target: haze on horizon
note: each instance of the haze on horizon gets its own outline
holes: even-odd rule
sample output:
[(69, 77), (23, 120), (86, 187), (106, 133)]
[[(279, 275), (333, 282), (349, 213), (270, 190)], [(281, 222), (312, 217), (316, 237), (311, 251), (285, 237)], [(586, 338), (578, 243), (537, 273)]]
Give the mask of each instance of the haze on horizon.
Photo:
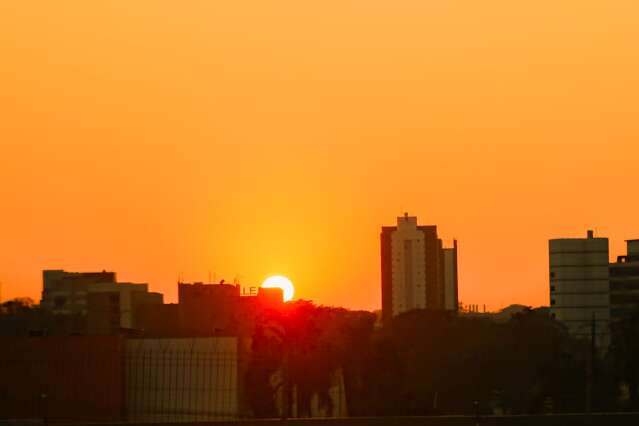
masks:
[(423, 224), (436, 224), (445, 241), (460, 240), (460, 301), (498, 308), (513, 303), (547, 305), (547, 239), (585, 235), (587, 228), (611, 239), (611, 257), (622, 253), (624, 239), (639, 237), (639, 200), (634, 191), (639, 135), (637, 104), (639, 97), (639, 3), (627, 0), (456, 1), (380, 0), (185, 2), (140, 0), (38, 2), (17, 0), (0, 4), (0, 276), (4, 299), (25, 295), (39, 300), (42, 268), (62, 268), (73, 271), (114, 270), (122, 281), (145, 282), (175, 301), (177, 279), (205, 281), (212, 270), (219, 277), (256, 285), (269, 275), (282, 274), (294, 281), (297, 296), (324, 304), (370, 309), (380, 307), (379, 230), (407, 210)]

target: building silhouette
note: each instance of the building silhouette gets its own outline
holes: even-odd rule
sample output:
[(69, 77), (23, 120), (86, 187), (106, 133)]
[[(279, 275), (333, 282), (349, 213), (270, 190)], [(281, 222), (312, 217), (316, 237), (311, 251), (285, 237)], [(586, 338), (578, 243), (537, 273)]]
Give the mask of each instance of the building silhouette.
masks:
[(610, 341), (610, 296), (609, 273), (609, 243), (608, 238), (595, 238), (593, 231), (589, 230), (586, 238), (572, 238), (550, 239), (549, 244), (549, 269), (550, 311), (552, 316), (566, 326), (570, 334), (576, 337), (585, 338), (591, 338), (593, 325), (595, 329), (596, 343), (600, 348), (608, 348)]
[(87, 314), (87, 296), (90, 288), (95, 288), (99, 285), (108, 287), (116, 285), (116, 276), (115, 272), (69, 272), (62, 270), (43, 270), (43, 286), (41, 303), (40, 304), (43, 309), (55, 314)]
[(188, 283), (178, 282), (178, 304), (151, 304), (141, 307), (135, 321), (134, 328), (143, 335), (149, 337), (199, 337), (222, 336), (250, 336), (261, 315), (264, 310), (278, 308), (284, 303), (282, 290), (278, 288), (259, 288), (255, 296), (242, 296), (240, 284), (210, 283)]
[(86, 331), (75, 330), (76, 333), (95, 335), (113, 335), (135, 327), (136, 317), (143, 306), (152, 305), (161, 305), (163, 301), (163, 294), (148, 292), (148, 284), (124, 283), (117, 282), (115, 272), (67, 272), (63, 270), (44, 270), (43, 275), (43, 287), (41, 305), (42, 310), (57, 316), (63, 315), (78, 316), (86, 319)]
[(437, 227), (433, 225), (421, 226), (417, 224), (417, 218), (406, 215), (397, 218), (397, 226), (382, 226), (381, 237), (382, 313), (382, 318), (384, 322), (401, 313), (416, 309), (457, 310), (458, 304), (457, 244), (456, 240), (452, 248), (443, 248), (442, 240), (438, 238)]
[(627, 247), (627, 251), (626, 255), (618, 256), (616, 262), (610, 264), (609, 270), (610, 274), (610, 314), (612, 323), (618, 323), (630, 317), (638, 312), (639, 306), (639, 240), (635, 239), (633, 240), (626, 240)]

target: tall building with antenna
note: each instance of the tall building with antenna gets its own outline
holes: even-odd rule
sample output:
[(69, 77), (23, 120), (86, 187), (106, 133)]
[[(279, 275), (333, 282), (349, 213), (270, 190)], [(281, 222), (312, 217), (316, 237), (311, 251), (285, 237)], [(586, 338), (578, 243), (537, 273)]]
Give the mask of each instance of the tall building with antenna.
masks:
[(458, 306), (457, 242), (450, 248), (444, 248), (442, 240), (438, 238), (436, 225), (417, 225), (417, 217), (405, 215), (397, 218), (397, 226), (383, 226), (380, 237), (381, 243), (382, 309), (382, 315), (384, 322), (401, 313), (417, 309), (449, 310), (456, 311)]

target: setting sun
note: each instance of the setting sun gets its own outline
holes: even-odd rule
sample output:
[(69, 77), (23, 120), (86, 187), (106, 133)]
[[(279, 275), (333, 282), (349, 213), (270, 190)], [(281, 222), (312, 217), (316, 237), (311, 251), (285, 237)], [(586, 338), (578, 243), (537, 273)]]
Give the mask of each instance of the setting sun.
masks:
[(278, 288), (282, 289), (283, 293), (283, 300), (286, 302), (292, 300), (294, 293), (294, 287), (291, 281), (287, 278), (283, 276), (271, 276), (264, 281), (261, 286), (263, 288)]

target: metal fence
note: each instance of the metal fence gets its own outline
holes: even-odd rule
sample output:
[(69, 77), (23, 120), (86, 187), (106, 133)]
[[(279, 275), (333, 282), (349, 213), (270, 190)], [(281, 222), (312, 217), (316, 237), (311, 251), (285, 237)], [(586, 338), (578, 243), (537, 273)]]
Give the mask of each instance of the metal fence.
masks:
[(200, 339), (174, 339), (132, 340), (127, 342), (124, 360), (124, 395), (125, 417), (127, 421), (138, 422), (182, 422), (224, 420), (231, 420), (239, 417), (239, 402), (238, 357), (235, 338), (204, 338)]
[(239, 418), (239, 367), (236, 338), (132, 339), (128, 340), (108, 339), (88, 339), (79, 337), (71, 339), (2, 340), (0, 350), (0, 419), (41, 419), (52, 422), (180, 422), (230, 420)]
[[(245, 379), (251, 361), (250, 340), (233, 337), (169, 338), (134, 338), (124, 339), (116, 337), (78, 336), (65, 338), (30, 338), (0, 339), (0, 419), (27, 419), (55, 423), (109, 422), (160, 423), (228, 421), (252, 416)], [(286, 387), (292, 393), (284, 399), (281, 372), (276, 371), (270, 378), (273, 389), (273, 416), (300, 417), (343, 417), (347, 415), (344, 379), (340, 369), (331, 374), (331, 384), (327, 392), (330, 403), (314, 394), (307, 402), (298, 400), (297, 386), (293, 383)]]

